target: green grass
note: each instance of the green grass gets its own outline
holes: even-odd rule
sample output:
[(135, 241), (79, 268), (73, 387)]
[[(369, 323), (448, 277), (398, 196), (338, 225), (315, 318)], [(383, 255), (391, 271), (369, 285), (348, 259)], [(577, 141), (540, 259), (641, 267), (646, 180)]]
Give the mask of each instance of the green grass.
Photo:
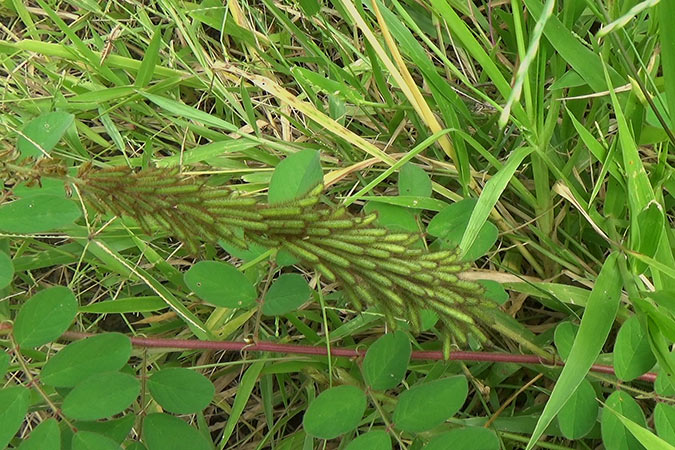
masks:
[[(410, 361), (403, 383), (385, 391), (368, 390), (364, 419), (339, 438), (327, 441), (306, 435), (301, 417), (315, 398), (333, 386), (367, 386), (359, 360), (273, 353), (225, 353), (199, 350), (135, 349), (124, 371), (141, 381), (142, 391), (124, 415), (133, 417), (125, 448), (143, 434), (144, 418), (162, 409), (146, 390), (146, 376), (163, 368), (184, 367), (203, 374), (216, 388), (208, 406), (180, 417), (198, 434), (209, 437), (216, 448), (285, 449), (344, 448), (360, 433), (385, 429), (400, 448), (419, 449), (442, 433), (488, 425), (502, 448), (591, 449), (603, 443), (608, 448), (666, 448), (659, 438), (675, 446), (675, 358), (671, 349), (675, 338), (673, 211), (675, 187), (672, 167), (675, 144), (675, 7), (672, 1), (627, 3), (529, 0), (487, 4), (452, 0), (364, 2), (240, 2), (156, 0), (147, 2), (1, 1), (0, 10), (0, 174), (4, 182), (0, 205), (32, 196), (11, 153), (44, 157), (34, 140), (73, 175), (82, 165), (179, 168), (182, 173), (265, 203), (275, 168), (287, 157), (309, 149), (319, 153), (325, 187), (323, 201), (331, 206), (346, 205), (352, 214), (377, 211), (381, 226), (423, 235), (429, 250), (455, 246), (474, 263), (466, 278), (492, 281), (509, 294), (483, 344), (473, 339), (457, 350), (554, 355), (567, 361), (566, 369), (510, 363)], [(94, 333), (113, 331), (130, 336), (235, 341), (251, 339), (334, 348), (364, 348), (390, 330), (378, 309), (357, 310), (340, 287), (307, 265), (279, 267), (274, 251), (252, 245), (245, 250), (203, 241), (197, 257), (165, 228), (144, 233), (134, 220), (98, 213), (88, 204), (85, 216), (40, 232), (4, 230), (0, 235), (0, 248), (11, 260), (0, 259), (0, 321), (13, 321), (29, 297), (50, 286), (67, 286), (81, 308), (70, 330)], [(184, 275), (201, 260), (227, 261), (240, 269), (262, 299), (281, 273), (300, 273), (312, 289), (312, 301), (278, 318), (259, 314), (258, 307), (232, 308), (206, 303), (187, 287)], [(422, 433), (392, 425), (401, 393), (461, 374), (469, 380), (467, 399), (443, 424)], [(8, 366), (1, 394), (22, 403), (24, 387), (63, 346), (62, 341), (14, 352), (17, 333), (0, 335)], [(68, 425), (47, 402), (62, 403), (64, 391), (38, 384), (27, 412), (8, 441), (14, 449), (44, 419), (56, 416), (65, 436)], [(439, 350), (444, 338), (431, 331), (408, 335), (413, 350)], [(40, 192), (65, 198), (63, 184), (44, 176)], [(32, 119), (58, 111), (46, 134), (29, 126)], [(620, 378), (588, 372), (592, 363), (612, 365)], [(283, 182), (302, 185), (305, 172), (299, 168)], [(660, 374), (653, 384), (633, 380), (649, 370)], [(81, 212), (77, 191), (68, 203)], [(43, 161), (41, 171), (59, 171)]]

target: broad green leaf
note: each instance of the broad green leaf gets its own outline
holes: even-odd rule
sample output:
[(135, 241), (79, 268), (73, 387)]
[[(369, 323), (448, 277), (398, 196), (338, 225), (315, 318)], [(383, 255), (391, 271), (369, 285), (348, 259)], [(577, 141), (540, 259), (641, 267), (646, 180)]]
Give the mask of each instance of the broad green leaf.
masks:
[(4, 252), (0, 250), (0, 289), (7, 287), (11, 282), (13, 278), (14, 274), (14, 267), (11, 258)]
[(213, 445), (195, 428), (190, 426), (184, 421), (176, 417), (165, 414), (157, 413), (148, 415), (145, 419), (143, 429), (143, 441), (149, 450), (211, 450)]
[(567, 321), (566, 321), (559, 324), (556, 328), (554, 334), (554, 342), (559, 355), (563, 361), (566, 361), (573, 345), (579, 326)]
[(301, 261), (297, 257), (288, 251), (284, 249), (279, 249), (277, 252), (275, 257), (276, 263), (279, 267), (286, 267), (294, 265), (299, 263)]
[(57, 422), (54, 418), (49, 418), (41, 423), (31, 431), (27, 439), (24, 440), (18, 448), (18, 450), (61, 450), (61, 433)]
[(310, 297), (311, 293), (311, 289), (304, 277), (298, 274), (283, 274), (272, 283), (265, 297), (262, 310), (265, 315), (282, 315), (294, 311), (305, 303)]
[(425, 170), (418, 166), (411, 163), (407, 163), (400, 169), (398, 183), (399, 196), (407, 196), (430, 197), (432, 193), (432, 184), (430, 179)]
[(4, 377), (5, 374), (9, 366), (10, 360), (9, 354), (8, 354), (4, 351), (0, 351), (0, 377)]
[(365, 393), (357, 387), (348, 385), (337, 386), (321, 393), (308, 407), (303, 419), (303, 426), (306, 433), (312, 436), (323, 439), (333, 439), (356, 428), (361, 420), (365, 411), (367, 402)]
[(46, 177), (41, 177), (40, 184), (28, 186), (28, 183), (22, 183), (13, 188), (13, 192), (17, 197), (22, 198), (30, 197), (38, 195), (47, 195), (60, 197), (66, 199), (65, 181), (61, 179)]
[(61, 286), (56, 286), (40, 291), (25, 302), (20, 309), (14, 324), (13, 332), (17, 342), (22, 347), (35, 347), (43, 345), (56, 339), (66, 331), (77, 314), (77, 301), (72, 293), (68, 288)]
[(623, 424), (631, 433), (646, 449), (669, 450), (675, 450), (675, 447), (666, 441), (657, 436), (644, 425), (640, 425), (613, 410), (610, 410), (611, 413), (616, 415)]
[(379, 215), (377, 219), (378, 224), (393, 231), (400, 232), (408, 232), (415, 233), (419, 232), (419, 228), (413, 212), (403, 207), (376, 202), (367, 202), (364, 208), (364, 213), (369, 214), (375, 212)]
[[(471, 212), (471, 216), (462, 230), (463, 234), (458, 245), (460, 249), (462, 257), (468, 257), (478, 252), (472, 248), (474, 244), (486, 239), (484, 230), (487, 224), (492, 225), (495, 241), (497, 228), (487, 221), (490, 213), (496, 204), (515, 172), (521, 164), (524, 158), (534, 150), (529, 147), (522, 147), (513, 152), (506, 163), (486, 184)], [(476, 258), (469, 258), (470, 261)]]
[(122, 368), (131, 355), (132, 348), (131, 341), (127, 336), (117, 333), (105, 333), (71, 343), (50, 358), (42, 369), (40, 379), (43, 384), (61, 387), (72, 387), (92, 375), (97, 373), (114, 371)]
[(493, 280), (477, 280), (479, 284), (483, 286), (485, 289), (484, 297), (495, 302), (498, 305), (502, 305), (509, 299), (509, 295), (501, 284)]
[(602, 349), (613, 324), (619, 304), (622, 282), (617, 263), (618, 253), (612, 253), (606, 260), (597, 278), (584, 312), (579, 330), (573, 344), (567, 361), (531, 436), (527, 446), (527, 450), (532, 448), (583, 380)]
[(30, 398), (30, 391), (23, 387), (17, 386), (0, 389), (0, 448), (4, 448), (8, 444), (23, 422), (29, 406)]
[(624, 381), (630, 381), (645, 373), (655, 365), (656, 359), (652, 352), (649, 342), (648, 336), (643, 329), (637, 316), (633, 315), (621, 326), (614, 345), (614, 350), (613, 359), (615, 371), (618, 378)]
[(96, 420), (110, 417), (123, 411), (135, 401), (140, 391), (140, 382), (133, 376), (125, 373), (115, 372), (106, 372), (93, 375), (77, 385), (68, 393), (63, 402), (62, 409), (64, 414), (70, 418), (78, 420)]
[(202, 299), (217, 306), (232, 308), (245, 308), (254, 303), (257, 296), (255, 288), (245, 275), (229, 263), (214, 261), (200, 261), (186, 272), (184, 277), (186, 285)]
[(364, 433), (353, 440), (346, 446), (344, 450), (391, 450), (392, 447), (390, 434), (383, 430), (377, 430)]
[(429, 430), (443, 423), (457, 412), (465, 402), (468, 392), (468, 385), (465, 376), (454, 376), (416, 385), (400, 394), (393, 416), (394, 426), (403, 431), (416, 433)]
[(560, 411), (557, 417), (560, 430), (567, 439), (573, 440), (582, 438), (589, 433), (596, 423), (598, 415), (598, 404), (596, 400), (596, 394), (591, 383), (585, 378)]
[(662, 439), (672, 445), (675, 445), (675, 406), (664, 403), (657, 403), (654, 412), (654, 425), (658, 435)]
[(24, 126), (17, 142), (17, 148), (23, 156), (40, 157), (50, 153), (59, 141), (68, 128), (73, 124), (75, 115), (59, 111), (43, 114), (33, 119)]
[(412, 351), (412, 347), (408, 337), (404, 332), (398, 331), (386, 334), (377, 339), (370, 347), (367, 352), (363, 362), (363, 374), (366, 382), (373, 390), (383, 390), (390, 389), (400, 384), (404, 377), (409, 363)]
[(477, 427), (455, 429), (445, 433), (440, 434), (431, 439), (428, 444), (424, 447), (424, 450), (499, 450), (500, 446), (499, 439), (493, 430)]
[(299, 3), (304, 13), (307, 17), (311, 17), (320, 11), (321, 5), (321, 0), (299, 0)]
[(77, 204), (71, 200), (50, 195), (38, 195), (18, 200), (0, 206), (0, 231), (12, 233), (40, 233), (55, 230), (71, 224), (80, 217), (81, 211)]
[(120, 444), (126, 439), (131, 431), (136, 420), (136, 416), (133, 414), (127, 414), (120, 418), (103, 421), (78, 421), (74, 423), (75, 427), (81, 431), (90, 431), (107, 437)]
[(147, 384), (152, 396), (162, 408), (170, 412), (178, 414), (189, 414), (196, 413), (206, 408), (213, 398), (215, 392), (215, 388), (209, 379), (196, 371), (185, 368), (176, 367), (161, 370), (151, 375)]
[(290, 202), (299, 198), (306, 194), (317, 185), (322, 183), (323, 179), (323, 174), (320, 163), (320, 156), (318, 152), (310, 149), (306, 149), (291, 155), (284, 159), (276, 166), (269, 184), (268, 199), (269, 204), (276, 204)]
[(421, 209), (438, 212), (444, 209), (448, 206), (447, 202), (433, 198), (416, 196), (377, 196), (365, 195), (360, 197), (363, 200), (375, 203), (382, 203), (390, 205), (404, 207), (410, 209)]
[(625, 426), (615, 412), (637, 423), (642, 426), (646, 426), (646, 420), (643, 411), (634, 399), (629, 394), (624, 391), (614, 391), (607, 399), (602, 414), (601, 426), (602, 440), (605, 448), (615, 450), (625, 450), (642, 449), (643, 447), (633, 435)]
[(79, 307), (79, 312), (104, 314), (115, 313), (129, 313), (150, 312), (160, 310), (168, 307), (165, 301), (158, 296), (138, 296), (140, 297), (120, 298), (99, 302)]
[[(453, 204), (436, 214), (427, 226), (427, 232), (431, 235), (439, 238), (446, 242), (449, 246), (454, 247), (458, 246), (463, 238), (470, 220), (477, 204), (476, 199), (465, 199)], [(486, 253), (497, 240), (498, 231), (495, 225), (488, 221), (484, 221), (471, 246), (464, 254), (464, 260), (474, 260)]]
[(79, 431), (73, 436), (72, 443), (72, 450), (119, 450), (121, 449), (120, 445), (111, 439), (100, 434), (88, 431)]

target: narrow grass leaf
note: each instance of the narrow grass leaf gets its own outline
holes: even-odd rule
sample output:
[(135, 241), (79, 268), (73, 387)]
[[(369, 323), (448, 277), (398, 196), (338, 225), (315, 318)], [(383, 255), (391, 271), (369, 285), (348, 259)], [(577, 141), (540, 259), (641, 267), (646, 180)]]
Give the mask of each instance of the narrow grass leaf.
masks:
[(158, 27), (154, 29), (152, 38), (146, 50), (136, 76), (135, 85), (138, 88), (143, 88), (151, 81), (159, 58), (159, 51), (162, 40), (161, 41), (162, 36), (161, 29)]
[(356, 428), (361, 420), (366, 409), (367, 399), (365, 393), (357, 387), (348, 385), (337, 386), (321, 393), (308, 407), (303, 418), (303, 428), (307, 434), (322, 439), (333, 439)]
[(49, 359), (42, 370), (40, 378), (41, 382), (47, 385), (61, 387), (72, 387), (92, 375), (103, 372), (114, 371), (122, 368), (131, 355), (132, 348), (130, 339), (125, 335), (117, 333), (105, 333), (70, 343)]
[(462, 257), (467, 254), (483, 229), (492, 210), (498, 201), (507, 185), (522, 162), (534, 149), (530, 147), (521, 147), (510, 156), (507, 162), (486, 184), (476, 204), (466, 225), (465, 231), (459, 243)]
[(659, 37), (661, 61), (664, 82), (665, 92), (670, 118), (671, 130), (675, 130), (675, 29), (672, 25), (672, 20), (675, 15), (675, 3), (668, 1), (661, 1), (657, 8), (657, 13), (660, 25), (659, 30)]
[(109, 300), (79, 307), (79, 312), (86, 313), (108, 314), (113, 313), (132, 313), (151, 312), (167, 308), (167, 303), (158, 296), (145, 296), (141, 297), (121, 298), (113, 300)]
[(212, 445), (196, 428), (192, 427), (180, 418), (161, 413), (155, 413), (147, 416), (143, 423), (143, 441), (149, 450), (212, 450)]
[(602, 349), (613, 323), (619, 304), (622, 284), (617, 262), (618, 254), (613, 252), (606, 260), (597, 278), (584, 312), (580, 327), (566, 363), (532, 434), (527, 446), (527, 450), (532, 448), (581, 383)]
[(416, 433), (426, 431), (436, 427), (457, 413), (465, 401), (468, 393), (468, 384), (465, 376), (454, 376), (424, 383), (414, 386), (400, 394), (393, 415), (394, 426), (400, 430), (412, 433)]
[(23, 304), (16, 318), (13, 329), (14, 336), (19, 346), (24, 347), (35, 347), (43, 345), (56, 339), (67, 330), (77, 313), (77, 301), (71, 290), (60, 285), (42, 290), (33, 296)]
[[(643, 411), (634, 399), (629, 394), (624, 391), (614, 391), (607, 399), (603, 408), (602, 423), (602, 438), (604, 446), (609, 449), (624, 450), (642, 449), (644, 448), (636, 437), (628, 424), (623, 420), (629, 420), (636, 428), (641, 428), (646, 426), (646, 420)], [(660, 447), (652, 447), (650, 448), (667, 449), (670, 447)]]
[(262, 360), (252, 363), (242, 377), (239, 383), (233, 405), (227, 422), (224, 428), (220, 443), (219, 450), (223, 450), (235, 429), (243, 412), (245, 407), (249, 400), (261, 372), (266, 362)]

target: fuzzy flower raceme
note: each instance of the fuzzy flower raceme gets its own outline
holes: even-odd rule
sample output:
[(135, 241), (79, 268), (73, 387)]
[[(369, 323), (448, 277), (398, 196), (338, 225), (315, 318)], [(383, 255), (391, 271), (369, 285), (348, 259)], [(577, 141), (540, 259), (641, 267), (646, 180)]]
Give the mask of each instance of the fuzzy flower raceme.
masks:
[(98, 211), (134, 218), (147, 233), (159, 228), (181, 240), (195, 254), (201, 241), (223, 241), (245, 248), (247, 242), (255, 242), (267, 247), (285, 249), (322, 274), (325, 279), (339, 283), (351, 302), (359, 309), (365, 304), (378, 307), (393, 325), (395, 317), (408, 319), (416, 331), (420, 328), (420, 312), (425, 309), (433, 311), (439, 316), (439, 326), (449, 346), (451, 336), (464, 343), (470, 331), (480, 339), (485, 337), (479, 325), (488, 321), (493, 303), (483, 298), (481, 285), (458, 276), (468, 267), (459, 261), (457, 251), (429, 252), (413, 245), (421, 238), (418, 234), (394, 232), (375, 224), (376, 215), (353, 215), (344, 208), (336, 208), (320, 203), (322, 186), (317, 186), (303, 197), (291, 202), (280, 204), (265, 204), (252, 197), (236, 196), (228, 189), (210, 187), (198, 178), (181, 176), (177, 169), (146, 169), (135, 172), (125, 167), (98, 170), (87, 168), (81, 170), (76, 182), (85, 199)]

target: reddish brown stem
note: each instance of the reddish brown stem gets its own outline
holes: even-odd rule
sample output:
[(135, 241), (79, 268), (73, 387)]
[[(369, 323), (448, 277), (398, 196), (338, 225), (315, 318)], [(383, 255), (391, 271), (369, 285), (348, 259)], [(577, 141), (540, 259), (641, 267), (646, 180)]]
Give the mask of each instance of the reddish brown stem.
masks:
[[(328, 351), (325, 347), (291, 344), (283, 344), (265, 341), (254, 342), (189, 340), (131, 337), (133, 345), (143, 347), (184, 349), (197, 349), (223, 351), (263, 351), (290, 354), (327, 355)], [(458, 361), (504, 362), (522, 364), (532, 364), (556, 366), (564, 366), (564, 362), (559, 360), (546, 360), (534, 355), (519, 355), (503, 353), (455, 351), (450, 353), (450, 359)], [(330, 351), (331, 356), (348, 357), (358, 357), (365, 356), (366, 350), (332, 347)], [(444, 360), (442, 351), (413, 351), (411, 359), (422, 360)], [(613, 367), (607, 365), (595, 364), (590, 370), (596, 372), (615, 375)], [(62, 336), (67, 339), (79, 339), (88, 337), (93, 334), (76, 332), (67, 332)], [(658, 374), (649, 372), (636, 379), (654, 383)]]

